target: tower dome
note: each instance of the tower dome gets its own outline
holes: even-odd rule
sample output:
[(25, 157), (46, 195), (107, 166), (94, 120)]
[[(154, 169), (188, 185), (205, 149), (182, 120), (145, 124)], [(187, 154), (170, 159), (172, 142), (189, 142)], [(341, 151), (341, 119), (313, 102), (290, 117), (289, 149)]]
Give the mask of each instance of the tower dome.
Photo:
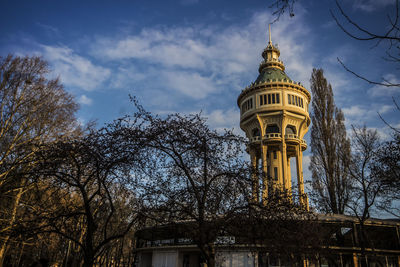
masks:
[[(308, 111), (308, 106), (311, 100), (311, 94), (298, 82), (294, 82), (285, 72), (284, 63), (279, 59), (280, 53), (277, 45), (273, 45), (271, 39), (271, 31), (269, 26), (269, 41), (262, 54), (263, 59), (258, 69), (259, 73), (257, 79), (242, 91), (239, 96), (237, 102), (241, 112), (240, 127), (246, 134), (249, 141), (248, 150), (254, 170), (253, 177), (253, 199), (256, 203), (261, 200), (264, 204), (272, 193), (282, 193), (292, 197), (292, 183), (290, 167), (290, 158), (296, 157), (297, 183), (297, 189), (299, 197), (299, 204), (308, 210), (308, 198), (304, 191), (302, 164), (302, 153), (307, 147), (304, 137), (310, 124), (310, 119)], [(261, 166), (258, 165), (261, 160)]]

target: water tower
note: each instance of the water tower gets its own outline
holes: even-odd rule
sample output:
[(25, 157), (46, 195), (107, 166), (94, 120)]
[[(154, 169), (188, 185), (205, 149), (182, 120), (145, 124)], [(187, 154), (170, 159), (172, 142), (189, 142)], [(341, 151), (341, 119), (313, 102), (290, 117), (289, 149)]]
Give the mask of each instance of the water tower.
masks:
[(253, 172), (252, 198), (256, 202), (265, 202), (269, 194), (280, 193), (291, 196), (292, 186), (290, 158), (296, 158), (297, 181), (300, 205), (308, 210), (308, 198), (304, 191), (303, 173), (302, 166), (303, 152), (307, 147), (304, 137), (307, 132), (310, 121), (308, 106), (311, 100), (311, 96), (307, 89), (298, 82), (292, 80), (286, 75), (284, 63), (279, 59), (280, 53), (278, 46), (271, 43), (271, 32), (269, 28), (269, 43), (262, 53), (263, 60), (259, 67), (259, 74), (256, 80), (243, 90), (238, 97), (237, 103), (240, 109), (240, 127), (246, 134), (249, 141), (248, 150), (254, 170), (262, 170)]

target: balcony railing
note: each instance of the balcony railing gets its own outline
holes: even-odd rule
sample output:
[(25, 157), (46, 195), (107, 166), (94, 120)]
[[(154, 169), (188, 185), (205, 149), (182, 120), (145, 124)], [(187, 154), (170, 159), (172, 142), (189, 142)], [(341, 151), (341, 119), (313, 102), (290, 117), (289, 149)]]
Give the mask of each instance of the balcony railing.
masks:
[(250, 142), (254, 143), (253, 142), (261, 141), (261, 136), (255, 136), (250, 138)]
[(269, 133), (265, 135), (266, 140), (267, 139), (272, 138), (280, 138), (283, 136), (279, 133)]
[[(282, 134), (280, 133), (269, 133), (264, 136), (265, 137), (257, 136), (256, 136), (249, 138), (250, 143), (260, 142), (263, 140), (273, 139), (282, 138)], [(298, 136), (294, 134), (288, 134), (284, 135), (285, 140), (291, 141), (289, 140), (294, 140), (298, 142), (304, 146), (304, 145), (307, 146), (307, 144), (305, 140), (304, 139), (300, 139), (299, 136)]]
[(285, 139), (298, 139), (298, 136), (294, 134), (286, 134), (285, 137)]

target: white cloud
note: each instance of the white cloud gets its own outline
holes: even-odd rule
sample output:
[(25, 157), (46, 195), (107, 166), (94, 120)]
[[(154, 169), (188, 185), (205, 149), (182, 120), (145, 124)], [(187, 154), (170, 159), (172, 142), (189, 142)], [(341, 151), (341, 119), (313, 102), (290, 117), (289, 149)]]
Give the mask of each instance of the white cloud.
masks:
[(162, 73), (162, 77), (160, 77), (164, 83), (168, 86), (189, 97), (196, 99), (200, 99), (204, 98), (211, 92), (216, 91), (215, 85), (209, 77), (203, 76), (196, 72), (178, 71), (166, 71)]
[(341, 108), (345, 116), (346, 120), (346, 125), (350, 126), (352, 124), (356, 124), (358, 125), (366, 123), (371, 120), (378, 119), (378, 113), (382, 115), (389, 112), (390, 111), (394, 108), (390, 105), (381, 105), (376, 104), (372, 105), (354, 105), (350, 107)]
[(58, 36), (60, 35), (60, 33), (59, 29), (53, 26), (37, 22), (36, 25), (43, 29), (44, 30), (48, 33), (50, 34), (54, 34)]
[(111, 88), (127, 89), (128, 90), (134, 89), (136, 83), (142, 81), (147, 77), (148, 77), (149, 73), (144, 73), (139, 70), (136, 66), (132, 65), (130, 66), (121, 66), (116, 69), (114, 74), (110, 78)]
[(393, 5), (395, 4), (395, 0), (355, 0), (353, 6), (353, 8), (368, 12), (371, 12), (381, 8), (383, 8), (389, 5)]
[(62, 83), (71, 86), (75, 86), (81, 89), (89, 91), (94, 90), (107, 80), (111, 73), (109, 69), (99, 66), (94, 65), (90, 60), (78, 55), (73, 52), (73, 50), (67, 47), (62, 47), (41, 45), (43, 56), (44, 54), (45, 59), (49, 61), (54, 69), (54, 72), (60, 76)]
[[(374, 97), (377, 96), (385, 96), (385, 97), (389, 96), (393, 96), (400, 93), (399, 87), (395, 86), (390, 87), (379, 85), (375, 85), (369, 89), (368, 92), (369, 95)], [(396, 75), (392, 74), (385, 74), (383, 78), (387, 83), (396, 84), (400, 84), (400, 79), (397, 78)]]
[(384, 117), (393, 115), (394, 107), (391, 105), (381, 105), (376, 104), (372, 105), (364, 105), (366, 106), (356, 105), (349, 108), (343, 108), (342, 110), (346, 118), (345, 123), (347, 130), (347, 132), (351, 137), (352, 133), (352, 126), (356, 127), (363, 127), (365, 124), (369, 129), (376, 130), (382, 140), (388, 140), (392, 131), (388, 126), (384, 126), (384, 122), (380, 119), (378, 113)]
[(220, 109), (216, 109), (208, 113), (207, 113), (203, 116), (207, 118), (207, 123), (209, 124), (212, 129), (217, 129), (215, 130), (221, 131), (225, 129), (234, 129), (235, 134), (244, 135), (244, 132), (239, 128), (240, 120), (240, 114), (238, 109), (232, 109), (224, 110)]
[(78, 100), (78, 104), (79, 103), (83, 105), (91, 105), (93, 102), (93, 100), (85, 95), (81, 95)]
[[(108, 36), (99, 38), (93, 43), (92, 54), (97, 57), (115, 63), (124, 62), (124, 69), (129, 69), (136, 65), (141, 65), (140, 70), (136, 68), (135, 76), (142, 78), (141, 82), (147, 85), (151, 85), (153, 90), (158, 90), (180, 92), (182, 96), (194, 99), (200, 99), (208, 97), (213, 94), (220, 94), (229, 89), (237, 95), (238, 89), (246, 86), (243, 82), (250, 83), (255, 80), (258, 74), (257, 67), (261, 60), (260, 54), (267, 44), (267, 25), (272, 19), (270, 12), (256, 13), (245, 25), (235, 25), (225, 28), (199, 25), (195, 26), (165, 28), (161, 27), (146, 28), (137, 34), (126, 35), (119, 37), (112, 37)], [(312, 49), (307, 49), (308, 41), (298, 42), (309, 30), (299, 15), (294, 19), (283, 19), (272, 27), (273, 42), (278, 41), (281, 45), (282, 56), (292, 79), (303, 82), (308, 82), (312, 67)], [(118, 87), (123, 85), (121, 78), (116, 78)], [(154, 69), (157, 69), (158, 74), (154, 73)], [(291, 35), (286, 33), (290, 30)]]
[(348, 117), (360, 117), (364, 115), (364, 114), (368, 111), (360, 106), (355, 105), (348, 108), (343, 108), (342, 110), (345, 116)]

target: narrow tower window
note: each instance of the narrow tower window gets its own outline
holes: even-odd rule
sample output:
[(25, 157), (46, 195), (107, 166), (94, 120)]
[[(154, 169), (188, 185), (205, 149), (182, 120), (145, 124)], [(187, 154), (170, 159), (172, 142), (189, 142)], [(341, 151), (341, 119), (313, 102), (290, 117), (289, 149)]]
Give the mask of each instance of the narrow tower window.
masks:
[(266, 132), (267, 134), (272, 133), (280, 133), (280, 131), (279, 127), (275, 124), (271, 125), (268, 125), (266, 129)]
[(285, 134), (287, 135), (289, 134), (296, 135), (296, 127), (292, 125), (288, 125), (285, 130)]
[(274, 167), (274, 179), (277, 180), (278, 180), (278, 168), (276, 167)]
[(288, 94), (288, 104), (291, 104), (291, 96), (292, 95)]
[(280, 99), (279, 94), (276, 94), (276, 103), (280, 104), (278, 103), (280, 103)]
[(258, 128), (254, 128), (252, 131), (252, 136), (255, 137), (260, 136), (260, 132)]
[(271, 96), (272, 95), (268, 94), (268, 104), (271, 104)]
[(275, 104), (275, 94), (272, 94), (272, 104)]

